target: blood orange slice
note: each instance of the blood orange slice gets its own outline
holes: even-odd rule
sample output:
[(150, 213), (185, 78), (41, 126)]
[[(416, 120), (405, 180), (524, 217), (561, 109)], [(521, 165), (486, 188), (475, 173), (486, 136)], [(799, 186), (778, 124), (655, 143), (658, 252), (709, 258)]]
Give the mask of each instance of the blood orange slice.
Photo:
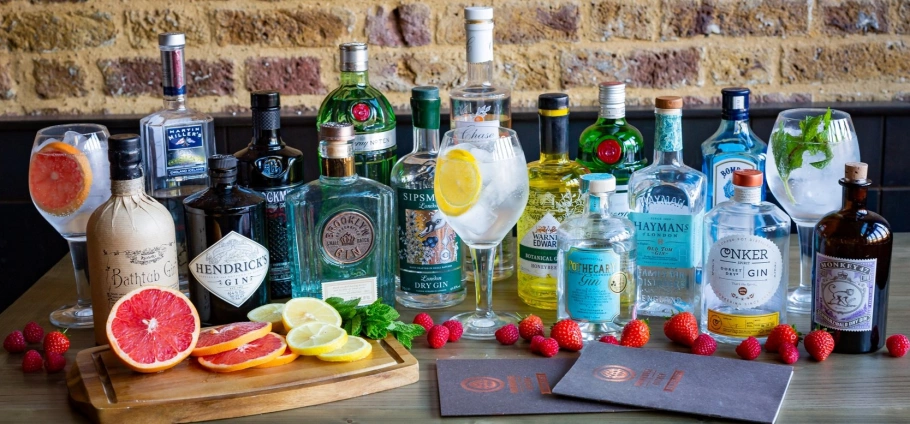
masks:
[(284, 353), (287, 349), (287, 344), (281, 336), (274, 333), (268, 333), (263, 337), (241, 345), (234, 349), (212, 355), (197, 357), (199, 364), (210, 371), (219, 372), (228, 372), (237, 371), (268, 363)]
[(91, 188), (92, 180), (92, 173), (90, 164), (85, 154), (72, 145), (61, 142), (51, 142), (46, 145), (33, 156), (29, 169), (29, 187), (31, 196), (38, 208), (52, 215), (61, 216), (69, 215), (80, 208), (88, 196)]
[(112, 351), (130, 368), (136, 371), (147, 373), (162, 371), (174, 366), (190, 355), (196, 345), (200, 332), (200, 320), (197, 311), (187, 297), (178, 291), (166, 288), (150, 286), (138, 289), (123, 296), (113, 305), (106, 324), (106, 332)]
[(196, 357), (203, 356), (212, 355), (234, 349), (254, 340), (261, 338), (271, 331), (271, 323), (267, 322), (239, 322), (219, 326), (202, 329), (197, 344), (191, 355)]

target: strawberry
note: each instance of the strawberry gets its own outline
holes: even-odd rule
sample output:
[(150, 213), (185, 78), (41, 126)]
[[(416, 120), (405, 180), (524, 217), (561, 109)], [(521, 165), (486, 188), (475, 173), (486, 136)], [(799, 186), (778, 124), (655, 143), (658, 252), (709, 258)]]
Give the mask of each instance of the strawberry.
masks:
[(577, 323), (570, 319), (563, 319), (552, 326), (550, 333), (550, 337), (554, 339), (558, 342), (560, 348), (569, 351), (580, 351), (583, 347), (583, 340), (582, 333)]
[(833, 336), (825, 330), (818, 329), (811, 332), (804, 338), (804, 346), (811, 357), (820, 362), (825, 360), (830, 354), (833, 351), (835, 342)]
[(497, 341), (504, 345), (511, 345), (515, 343), (519, 338), (519, 333), (518, 329), (515, 325), (510, 323), (502, 327), (495, 332), (495, 337)]
[(698, 324), (694, 315), (690, 312), (683, 312), (674, 315), (665, 322), (663, 331), (667, 338), (674, 342), (687, 346), (692, 346), (694, 341), (699, 336)]
[(532, 338), (530, 342), (530, 349), (532, 353), (538, 353), (540, 352), (539, 347), (541, 341), (545, 340), (545, 337), (541, 335), (537, 335), (533, 337)]
[(47, 334), (44, 339), (44, 344), (43, 344), (45, 352), (52, 352), (60, 354), (64, 354), (70, 347), (70, 342), (65, 334), (65, 329), (64, 332), (54, 331)]
[(551, 357), (555, 355), (559, 352), (560, 348), (558, 341), (553, 338), (545, 338), (544, 340), (540, 341), (538, 346), (540, 354), (545, 357)]
[(26, 324), (23, 330), (23, 332), (25, 339), (28, 343), (40, 343), (44, 336), (44, 329), (38, 324), (32, 321)]
[(447, 320), (442, 325), (446, 327), (449, 331), (448, 342), (457, 342), (461, 337), (463, 333), (463, 328), (462, 324), (458, 321), (452, 320)]
[(603, 335), (599, 340), (600, 342), (605, 343), (616, 345), (620, 344), (618, 339), (615, 336), (611, 335)]
[(647, 320), (636, 319), (629, 322), (624, 328), (621, 335), (620, 344), (623, 346), (640, 348), (646, 345), (650, 337), (650, 330)]
[(772, 329), (765, 343), (765, 349), (770, 352), (778, 352), (779, 347), (783, 344), (793, 344), (795, 348), (798, 344), (800, 339), (801, 333), (799, 333), (794, 325), (780, 324)]
[(57, 372), (63, 370), (66, 364), (66, 358), (61, 354), (53, 352), (48, 352), (44, 364), (45, 368), (48, 373), (52, 373)]
[(435, 325), (430, 328), (427, 338), (430, 347), (434, 349), (438, 349), (444, 346), (447, 342), (449, 338), (449, 330), (445, 326), (439, 325)]
[(754, 337), (750, 336), (750, 337), (743, 341), (736, 349), (736, 353), (742, 358), (748, 360), (754, 360), (760, 355), (761, 351), (761, 346), (759, 341)]
[(434, 326), (434, 322), (428, 313), (421, 312), (414, 317), (413, 323), (420, 325), (427, 331), (428, 331)]
[(536, 335), (544, 336), (544, 327), (541, 318), (535, 315), (531, 314), (520, 321), (519, 326), (519, 333), (522, 338), (529, 341)]
[(787, 364), (793, 364), (798, 360), (799, 356), (799, 352), (797, 348), (794, 344), (786, 343), (779, 346), (779, 352), (781, 361)]
[(40, 353), (36, 350), (28, 350), (24, 356), (23, 360), (22, 365), (23, 372), (29, 373), (38, 371), (42, 369), (43, 365), (43, 360)]
[(691, 352), (696, 355), (709, 356), (713, 355), (717, 348), (717, 344), (715, 340), (710, 335), (706, 334), (700, 334), (694, 341), (692, 345)]
[(896, 334), (888, 337), (886, 341), (886, 345), (890, 355), (897, 358), (903, 357), (910, 349), (910, 340), (908, 340), (908, 337), (902, 334)]
[(5, 350), (11, 353), (20, 353), (25, 351), (27, 347), (25, 338), (22, 332), (18, 330), (15, 330), (6, 337), (3, 343), (3, 346)]

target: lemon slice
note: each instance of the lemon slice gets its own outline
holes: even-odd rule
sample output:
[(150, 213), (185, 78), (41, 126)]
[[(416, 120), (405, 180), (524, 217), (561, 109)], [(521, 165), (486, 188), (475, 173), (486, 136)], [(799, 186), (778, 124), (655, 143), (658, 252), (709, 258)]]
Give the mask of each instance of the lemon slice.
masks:
[(277, 333), (283, 334), (286, 332), (283, 324), (282, 315), (285, 305), (280, 303), (274, 303), (272, 304), (267, 304), (256, 308), (250, 311), (247, 316), (248, 319), (253, 322), (268, 322), (272, 323), (271, 331)]
[(292, 329), (288, 333), (286, 337), (287, 343), (291, 350), (295, 353), (306, 356), (315, 356), (333, 351), (345, 345), (348, 338), (347, 333), (341, 327), (319, 322), (308, 322)]
[(458, 216), (468, 211), (478, 200), (480, 195), (482, 178), (475, 157), (465, 149), (455, 149), (449, 151), (438, 160), (435, 178), (434, 191), (439, 209), (447, 215)]
[(313, 298), (295, 298), (290, 300), (284, 305), (284, 309), (282, 313), (282, 320), (285, 330), (289, 331), (293, 328), (309, 322), (320, 322), (340, 327), (342, 323), (340, 315), (332, 306), (321, 300)]
[(356, 336), (350, 336), (342, 347), (330, 352), (318, 355), (317, 358), (324, 361), (335, 362), (351, 362), (366, 358), (372, 352), (372, 345), (364, 339)]

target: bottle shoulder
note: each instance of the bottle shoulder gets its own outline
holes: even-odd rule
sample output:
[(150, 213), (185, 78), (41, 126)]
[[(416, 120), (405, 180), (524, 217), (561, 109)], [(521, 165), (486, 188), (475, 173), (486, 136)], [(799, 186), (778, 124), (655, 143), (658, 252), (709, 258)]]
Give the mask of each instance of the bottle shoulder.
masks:
[(598, 141), (605, 137), (610, 137), (621, 141), (630, 140), (634, 140), (643, 143), (643, 137), (640, 131), (635, 127), (625, 121), (619, 123), (615, 120), (611, 120), (604, 118), (599, 118), (596, 122), (584, 129), (579, 138), (582, 143)]
[(854, 209), (834, 211), (823, 217), (816, 225), (816, 231), (820, 239), (835, 240), (864, 240), (864, 244), (875, 244), (892, 243), (893, 235), (890, 225), (886, 219), (877, 213), (866, 210), (863, 214)]
[(556, 179), (569, 181), (581, 178), (581, 176), (591, 173), (587, 167), (582, 164), (571, 160), (559, 163), (540, 163), (540, 161), (536, 161), (529, 163), (527, 167), (528, 171), (529, 179), (544, 179), (551, 180)]
[(211, 187), (188, 196), (183, 202), (186, 209), (192, 209), (215, 213), (238, 213), (250, 208), (263, 207), (266, 200), (263, 195), (255, 191), (239, 186), (235, 186), (229, 190), (220, 190)]

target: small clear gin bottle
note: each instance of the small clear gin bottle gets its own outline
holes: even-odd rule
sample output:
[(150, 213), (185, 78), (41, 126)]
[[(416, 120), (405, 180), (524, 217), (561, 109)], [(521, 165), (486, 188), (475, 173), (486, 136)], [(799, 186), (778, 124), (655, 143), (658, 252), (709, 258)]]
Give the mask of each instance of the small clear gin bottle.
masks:
[(682, 156), (683, 149), (681, 119), (683, 102), (679, 96), (656, 97), (655, 150), (653, 164), (633, 173), (629, 181), (630, 218), (636, 227), (638, 246), (637, 252), (638, 314), (665, 317), (677, 312), (689, 311), (695, 314), (700, 301), (700, 274), (702, 262), (702, 227), (706, 202), (707, 179), (704, 174), (684, 164)]
[(586, 174), (581, 177), (588, 185), (585, 210), (582, 214), (569, 218), (560, 225), (557, 232), (557, 277), (558, 319), (572, 319), (578, 323), (586, 340), (594, 340), (605, 334), (619, 333), (627, 323), (636, 318), (637, 286), (635, 279), (636, 240), (634, 225), (626, 217), (611, 215), (608, 202), (616, 187), (616, 179), (611, 174)]
[(752, 335), (763, 342), (774, 327), (787, 322), (786, 307), (788, 280), (788, 261), (791, 220), (788, 215), (772, 203), (762, 200), (763, 173), (757, 170), (738, 170), (733, 172), (734, 195), (730, 201), (722, 202), (704, 216), (704, 249), (703, 290), (700, 320), (700, 330), (713, 336), (717, 341), (725, 343), (738, 343)]
[(355, 171), (354, 146), (355, 133), (352, 124), (328, 122), (321, 125), (319, 150), (322, 176), (286, 195), (286, 206), (292, 239), (292, 296), (320, 298), (340, 297), (346, 300), (359, 298), (361, 305), (370, 304), (378, 298), (388, 305), (395, 305), (395, 266), (397, 262), (395, 199), (394, 191), (384, 184), (359, 176)]

